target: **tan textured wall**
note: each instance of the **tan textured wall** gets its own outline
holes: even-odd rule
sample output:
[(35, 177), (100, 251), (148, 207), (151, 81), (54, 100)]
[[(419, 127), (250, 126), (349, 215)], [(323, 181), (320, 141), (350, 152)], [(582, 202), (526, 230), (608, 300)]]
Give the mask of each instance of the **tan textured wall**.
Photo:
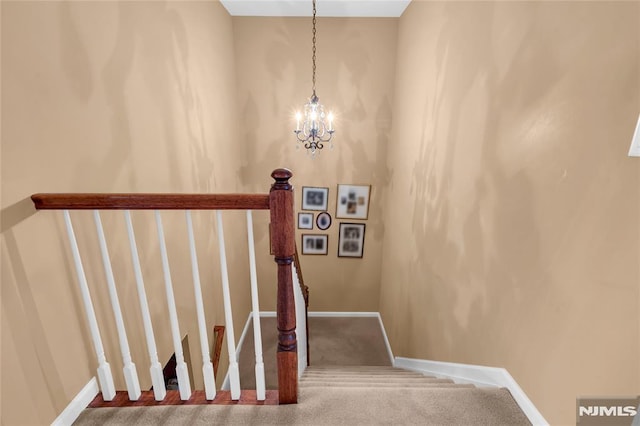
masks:
[[(2, 243), (2, 425), (49, 424), (95, 373), (96, 364), (60, 214), (41, 212), (12, 227), (12, 220), (28, 216), (18, 203), (35, 192), (228, 192), (243, 191), (237, 174), (243, 149), (236, 142), (235, 78), (231, 18), (218, 2), (2, 2)], [(144, 342), (121, 213), (104, 213), (105, 227), (118, 230), (107, 234), (125, 318), (137, 324), (126, 329), (143, 388), (149, 388), (147, 348)], [(190, 335), (192, 362), (200, 372), (201, 360), (192, 302), (193, 295), (183, 215), (170, 213), (165, 216), (167, 237), (174, 241), (169, 250), (182, 333)], [(172, 352), (156, 235), (151, 213), (134, 214), (161, 361), (166, 362)], [(219, 271), (216, 263), (217, 247), (212, 222), (199, 214), (193, 219), (206, 231), (198, 233), (201, 269), (209, 326), (225, 323), (220, 308)], [(86, 266), (95, 299), (102, 333), (118, 388), (122, 389), (120, 350), (112, 344), (118, 339), (109, 306), (101, 263)], [(99, 260), (94, 229), (89, 214), (76, 213), (75, 217), (82, 251)], [(228, 255), (233, 282), (248, 282), (248, 271), (235, 265), (246, 265), (245, 236), (230, 244)], [(234, 290), (239, 308), (236, 312), (237, 337), (249, 311), (248, 288)], [(239, 221), (229, 218), (226, 231), (229, 240), (239, 228)], [(270, 180), (266, 173), (261, 190), (267, 192)]]
[(413, 2), (400, 20), (393, 128), (388, 162), (391, 178), (384, 219), (386, 226), (380, 308), (395, 355), (503, 367), (507, 368), (551, 424), (575, 424), (575, 398), (580, 395), (637, 395), (640, 391), (639, 349), (640, 161), (626, 157), (640, 105), (640, 3), (632, 2)]
[[(329, 235), (328, 256), (300, 256), (305, 279), (311, 290), (310, 309), (316, 311), (378, 311), (383, 227), (382, 217), (383, 199), (388, 176), (385, 157), (391, 123), (391, 109), (397, 30), (397, 19), (317, 19), (317, 94), (323, 104), (336, 113), (335, 148), (331, 151), (327, 147), (314, 159), (308, 158), (303, 149), (295, 150), (295, 109), (300, 109), (311, 93), (311, 23), (309, 18), (261, 18), (233, 17), (235, 50), (237, 63), (240, 140), (247, 152), (242, 169), (243, 184), (258, 191), (264, 175), (281, 166), (289, 167), (294, 175), (296, 212), (301, 209), (301, 187), (306, 186), (329, 187), (329, 210), (334, 222), (328, 231), (304, 231)], [(371, 204), (366, 225), (364, 259), (337, 258), (339, 220), (335, 218), (337, 188), (339, 184), (372, 184)], [(274, 263), (268, 256), (267, 233), (257, 232), (260, 275), (270, 276)], [(267, 292), (269, 284), (263, 283), (261, 287), (262, 308), (275, 309), (274, 292)], [(297, 230), (297, 240), (299, 245), (302, 232)]]

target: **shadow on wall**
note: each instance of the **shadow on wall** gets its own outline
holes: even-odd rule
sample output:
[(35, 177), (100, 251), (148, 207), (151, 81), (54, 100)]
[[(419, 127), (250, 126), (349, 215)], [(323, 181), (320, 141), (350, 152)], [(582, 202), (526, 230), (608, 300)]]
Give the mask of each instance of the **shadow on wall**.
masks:
[[(2, 269), (10, 275), (11, 279), (3, 278), (1, 283), (3, 320), (11, 332), (11, 337), (17, 353), (22, 355), (18, 358), (20, 365), (11, 367), (18, 367), (24, 375), (27, 387), (34, 390), (43, 384), (47, 387), (47, 392), (40, 392), (37, 398), (32, 399), (34, 405), (40, 414), (46, 418), (47, 414), (60, 412), (65, 406), (65, 393), (62, 380), (57, 367), (48, 342), (48, 334), (45, 330), (34, 295), (34, 291), (42, 282), (36, 285), (29, 280), (13, 230), (9, 229), (2, 233), (4, 245), (2, 260)], [(3, 336), (3, 341), (8, 337)]]
[[(464, 354), (463, 348), (473, 346), (468, 342), (477, 342), (476, 363), (483, 358), (483, 351), (496, 351), (485, 342), (500, 339), (501, 329), (492, 336), (486, 336), (486, 330), (493, 328), (496, 312), (515, 309), (504, 304), (517, 304), (523, 318), (534, 318), (542, 312), (535, 303), (527, 304), (528, 294), (551, 284), (540, 259), (531, 182), (523, 172), (512, 174), (500, 156), (504, 136), (500, 127), (502, 110), (518, 100), (508, 98), (509, 88), (518, 80), (526, 79), (538, 73), (533, 65), (544, 61), (539, 52), (530, 50), (525, 37), (521, 39), (512, 62), (504, 74), (497, 69), (491, 55), (477, 54), (478, 66), (473, 72), (466, 71), (461, 57), (451, 52), (462, 50), (481, 51), (492, 44), (491, 24), (494, 11), (489, 7), (482, 7), (442, 26), (436, 48), (436, 68), (432, 82), (435, 92), (425, 94), (418, 157), (414, 164), (410, 192), (413, 199), (412, 227), (415, 256), (409, 264), (413, 270), (410, 275), (424, 277), (423, 295), (414, 299), (407, 295), (407, 303), (421, 303), (427, 300), (431, 311), (428, 315), (431, 332), (441, 334), (428, 336), (423, 342), (415, 340), (410, 343), (409, 353), (423, 352), (428, 348), (439, 359), (451, 359), (451, 354)], [(487, 24), (477, 31), (473, 40), (456, 38), (460, 27), (478, 19)], [(479, 125), (471, 128), (483, 129), (470, 140), (465, 132), (470, 120)], [(420, 327), (418, 318), (409, 317), (410, 327)], [(516, 330), (517, 324), (503, 324), (503, 328)], [(549, 80), (560, 77), (549, 70)], [(411, 308), (408, 312), (421, 312)]]
[(272, 20), (283, 24), (272, 26), (276, 29), (264, 35), (270, 42), (266, 48), (258, 53), (259, 57), (255, 61), (251, 61), (252, 66), (258, 73), (252, 73), (239, 80), (239, 84), (248, 90), (239, 92), (243, 98), (240, 108), (239, 123), (247, 123), (240, 126), (239, 140), (244, 150), (243, 161), (239, 175), (244, 189), (250, 192), (263, 193), (269, 189), (271, 182), (268, 178), (271, 172), (280, 167), (289, 167), (294, 174), (294, 183), (297, 175), (294, 160), (301, 153), (294, 149), (295, 137), (290, 124), (294, 124), (293, 117), (295, 106), (291, 105), (291, 100), (304, 99), (296, 90), (301, 75), (290, 53), (295, 50), (294, 44), (297, 36), (292, 33), (284, 18), (277, 20)]
[(242, 107), (242, 121), (253, 124), (246, 127), (241, 139), (247, 149), (244, 161), (239, 176), (248, 192), (265, 193), (271, 185), (270, 173), (278, 167), (276, 163), (290, 164), (291, 160), (287, 156), (287, 141), (278, 137), (260, 135), (261, 113), (257, 103), (252, 95), (248, 95)]
[[(117, 7), (117, 26), (114, 32), (115, 38), (110, 54), (92, 68), (102, 66), (99, 78), (93, 72), (86, 46), (83, 42), (73, 11), (78, 6), (71, 3), (60, 3), (59, 12), (62, 44), (61, 61), (69, 84), (70, 92), (87, 105), (96, 92), (103, 93), (109, 115), (103, 118), (109, 123), (110, 135), (96, 135), (89, 143), (102, 139), (109, 143), (100, 148), (106, 154), (99, 160), (86, 159), (78, 162), (77, 178), (99, 180), (94, 184), (99, 188), (111, 188), (122, 185), (130, 191), (135, 191), (149, 184), (141, 179), (148, 168), (162, 182), (168, 182), (167, 192), (179, 190), (187, 185), (191, 191), (210, 192), (215, 188), (214, 162), (206, 139), (203, 101), (194, 81), (194, 71), (190, 67), (193, 60), (186, 27), (181, 14), (163, 2), (150, 2), (136, 3), (118, 2)], [(183, 168), (180, 158), (189, 157), (189, 173), (180, 173)], [(97, 92), (95, 85), (100, 77), (103, 87)], [(135, 80), (142, 80), (142, 84), (135, 84)], [(186, 182), (186, 176), (190, 176), (191, 182)]]

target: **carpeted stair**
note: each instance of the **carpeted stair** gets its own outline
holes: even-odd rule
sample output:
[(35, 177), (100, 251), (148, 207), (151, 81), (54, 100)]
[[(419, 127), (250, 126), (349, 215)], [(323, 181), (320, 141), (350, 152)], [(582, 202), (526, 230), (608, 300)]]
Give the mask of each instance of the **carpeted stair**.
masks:
[(341, 406), (340, 412), (324, 413), (323, 421), (327, 424), (338, 424), (344, 419), (353, 424), (374, 424), (501, 425), (531, 425), (506, 388), (479, 388), (469, 384), (457, 384), (448, 379), (441, 379), (393, 367), (377, 366), (313, 366), (307, 368), (300, 381), (300, 394), (305, 400), (324, 399), (324, 403), (334, 407)]
[(308, 367), (300, 381), (300, 387), (338, 387), (361, 388), (377, 387), (388, 388), (432, 388), (436, 387), (447, 388), (455, 387), (460, 388), (473, 388), (473, 385), (461, 384), (455, 384), (451, 379), (442, 379), (392, 367), (373, 366), (369, 367), (365, 366), (360, 367), (352, 366), (348, 367)]
[[(307, 368), (300, 381), (298, 404), (275, 406), (227, 405), (183, 405), (130, 408), (94, 408), (85, 410), (74, 425), (105, 426), (144, 426), (160, 424), (169, 426), (218, 425), (302, 425), (308, 426), (377, 425), (492, 425), (529, 425), (530, 423), (509, 392), (501, 388), (478, 388), (472, 385), (456, 384), (450, 380), (431, 377), (391, 366), (377, 318), (310, 318), (312, 366)], [(277, 385), (275, 370), (275, 319), (263, 318), (265, 366), (267, 373), (267, 389), (275, 389)], [(255, 387), (252, 339), (247, 339), (241, 355), (240, 369), (243, 390)]]

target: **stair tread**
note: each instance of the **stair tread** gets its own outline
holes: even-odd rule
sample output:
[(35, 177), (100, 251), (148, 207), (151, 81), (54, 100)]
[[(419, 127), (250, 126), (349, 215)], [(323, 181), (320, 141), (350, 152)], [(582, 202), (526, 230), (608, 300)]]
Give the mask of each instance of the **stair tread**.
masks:
[(327, 374), (309, 373), (305, 372), (302, 377), (325, 378), (340, 378), (347, 379), (370, 378), (374, 378), (382, 380), (388, 378), (437, 378), (434, 376), (427, 376), (419, 374), (353, 374), (341, 374), (325, 373)]
[(304, 371), (306, 374), (325, 375), (344, 375), (348, 376), (367, 375), (389, 375), (412, 376), (422, 376), (423, 374), (416, 372), (401, 370), (395, 371), (391, 370), (373, 371), (341, 371), (323, 370), (325, 371), (309, 370), (308, 369)]
[(464, 389), (475, 388), (475, 386), (471, 384), (441, 383), (408, 383), (404, 384), (400, 383), (378, 383), (374, 385), (370, 384), (354, 383), (318, 383), (313, 382), (309, 383), (301, 383), (300, 388), (349, 388), (372, 389), (370, 388), (381, 389), (394, 389), (398, 390), (413, 389), (431, 389), (444, 388), (448, 389), (453, 388), (459, 388)]
[(391, 366), (371, 365), (313, 365), (307, 367), (307, 369), (316, 370), (364, 370), (368, 369), (373, 370), (387, 370), (410, 371), (405, 369)]
[(449, 379), (444, 379), (424, 377), (391, 378), (393, 377), (380, 379), (378, 378), (363, 377), (357, 378), (337, 378), (333, 377), (321, 378), (303, 376), (300, 380), (300, 382), (317, 382), (340, 383), (414, 383), (453, 383), (453, 381)]

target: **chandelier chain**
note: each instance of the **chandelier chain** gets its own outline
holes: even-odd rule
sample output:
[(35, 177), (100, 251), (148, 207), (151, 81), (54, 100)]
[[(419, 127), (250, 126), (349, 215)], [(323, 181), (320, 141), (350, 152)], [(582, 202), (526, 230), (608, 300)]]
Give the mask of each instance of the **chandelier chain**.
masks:
[(312, 82), (313, 96), (317, 95), (316, 94), (316, 0), (313, 0), (313, 27), (312, 31), (313, 35), (312, 42), (313, 46), (312, 51)]

